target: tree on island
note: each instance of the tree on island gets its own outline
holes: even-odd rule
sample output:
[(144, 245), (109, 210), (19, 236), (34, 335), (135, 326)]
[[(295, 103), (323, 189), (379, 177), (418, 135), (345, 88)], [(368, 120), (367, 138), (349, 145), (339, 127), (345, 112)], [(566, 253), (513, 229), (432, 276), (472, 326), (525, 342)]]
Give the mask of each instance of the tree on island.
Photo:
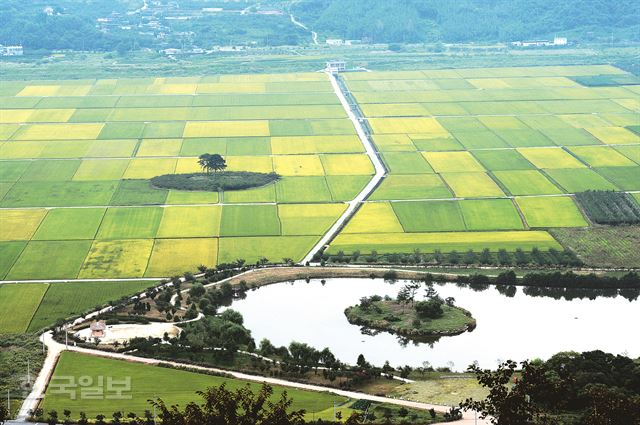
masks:
[(204, 171), (208, 174), (212, 171), (216, 172), (226, 169), (227, 165), (225, 159), (221, 155), (217, 154), (210, 154), (206, 153), (199, 156), (198, 164), (201, 166)]

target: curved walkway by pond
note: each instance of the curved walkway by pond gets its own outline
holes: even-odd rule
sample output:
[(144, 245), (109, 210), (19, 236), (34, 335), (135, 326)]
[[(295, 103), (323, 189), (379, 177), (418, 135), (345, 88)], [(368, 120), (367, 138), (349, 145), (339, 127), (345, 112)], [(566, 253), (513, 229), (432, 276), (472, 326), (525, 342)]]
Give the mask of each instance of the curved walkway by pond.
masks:
[[(236, 379), (319, 392), (327, 392), (354, 399), (360, 399), (424, 410), (433, 409), (439, 412), (445, 412), (449, 410), (449, 406), (443, 406), (384, 397), (320, 386), (289, 381), (275, 378), (259, 376), (213, 368), (192, 365), (140, 357), (79, 347), (69, 346), (66, 350), (79, 353), (150, 365), (165, 365), (173, 367), (182, 368), (196, 372), (223, 374)], [(39, 404), (44, 395), (48, 382), (53, 373), (55, 366), (60, 355), (65, 349), (65, 345), (54, 340), (50, 331), (42, 335), (41, 339), (48, 349), (47, 356), (39, 375), (34, 384), (33, 391), (25, 400), (18, 414), (18, 421), (26, 421), (30, 410), (34, 410)], [(464, 412), (462, 420), (451, 422), (451, 424), (464, 425), (476, 424), (489, 425), (490, 421), (477, 419), (475, 412)]]

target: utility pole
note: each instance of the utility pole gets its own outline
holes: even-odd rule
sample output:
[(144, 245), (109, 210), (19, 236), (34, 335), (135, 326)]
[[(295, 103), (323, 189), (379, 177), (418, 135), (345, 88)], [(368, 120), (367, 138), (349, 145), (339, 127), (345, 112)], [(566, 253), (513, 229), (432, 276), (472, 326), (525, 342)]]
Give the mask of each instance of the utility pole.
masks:
[(30, 387), (31, 384), (30, 367), (30, 359), (27, 359), (27, 380)]
[(68, 350), (68, 328), (66, 324), (65, 327), (65, 350)]
[(8, 416), (10, 419), (11, 415), (11, 404), (10, 395), (10, 391), (8, 388), (7, 393), (7, 408)]

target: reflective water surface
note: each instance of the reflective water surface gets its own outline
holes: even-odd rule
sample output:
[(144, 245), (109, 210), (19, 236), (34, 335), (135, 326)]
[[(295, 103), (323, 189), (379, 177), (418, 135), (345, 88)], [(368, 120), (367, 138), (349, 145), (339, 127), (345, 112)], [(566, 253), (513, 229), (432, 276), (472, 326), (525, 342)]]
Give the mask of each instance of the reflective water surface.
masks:
[(492, 286), (481, 292), (453, 284), (435, 285), (436, 290), (443, 298), (454, 297), (457, 305), (469, 310), (477, 320), (477, 327), (474, 331), (451, 337), (444, 337), (432, 344), (402, 344), (397, 337), (388, 333), (373, 335), (362, 334), (360, 327), (349, 324), (343, 312), (345, 308), (358, 303), (361, 297), (377, 294), (395, 296), (404, 282), (389, 283), (379, 279), (342, 279), (329, 279), (323, 284), (320, 280), (284, 282), (249, 291), (245, 299), (234, 301), (232, 308), (241, 312), (257, 344), (263, 338), (268, 338), (276, 346), (287, 345), (293, 340), (307, 343), (319, 349), (329, 347), (338, 358), (347, 363), (355, 363), (358, 355), (362, 353), (369, 362), (381, 365), (388, 359), (393, 366), (403, 365), (420, 366), (426, 361), (435, 366), (449, 366), (457, 370), (462, 370), (476, 360), (484, 367), (495, 367), (498, 361), (507, 359), (520, 360), (535, 358), (547, 358), (559, 351), (584, 351), (598, 349), (614, 353), (624, 353), (635, 357), (640, 356), (640, 340), (637, 336), (637, 324), (640, 319), (640, 301), (630, 301), (622, 297), (568, 300), (527, 296), (520, 287), (512, 298), (501, 294)]

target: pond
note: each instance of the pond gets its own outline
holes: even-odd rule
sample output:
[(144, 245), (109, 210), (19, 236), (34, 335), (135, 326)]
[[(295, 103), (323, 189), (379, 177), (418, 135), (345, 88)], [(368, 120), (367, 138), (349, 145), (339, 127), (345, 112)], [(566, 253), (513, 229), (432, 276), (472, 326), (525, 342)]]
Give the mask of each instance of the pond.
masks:
[(482, 292), (450, 283), (434, 286), (442, 298), (454, 297), (457, 305), (471, 311), (478, 324), (474, 331), (451, 337), (444, 337), (433, 343), (402, 343), (397, 336), (384, 332), (373, 335), (363, 334), (360, 327), (350, 324), (343, 313), (346, 307), (357, 304), (362, 297), (376, 294), (394, 296), (405, 282), (388, 283), (381, 279), (341, 279), (284, 282), (267, 286), (247, 292), (247, 297), (233, 302), (232, 308), (241, 313), (257, 344), (263, 338), (268, 338), (276, 346), (288, 345), (292, 341), (304, 342), (318, 349), (328, 347), (343, 362), (354, 364), (360, 353), (370, 362), (380, 366), (387, 360), (394, 366), (409, 365), (415, 367), (420, 366), (426, 361), (435, 367), (444, 366), (460, 371), (476, 360), (483, 367), (495, 367), (500, 360), (546, 359), (560, 351), (586, 351), (598, 349), (617, 354), (623, 353), (636, 357), (640, 356), (640, 339), (635, 337), (640, 316), (640, 300), (630, 301), (620, 296), (570, 300), (527, 296), (520, 287), (512, 298), (502, 295), (492, 285)]

